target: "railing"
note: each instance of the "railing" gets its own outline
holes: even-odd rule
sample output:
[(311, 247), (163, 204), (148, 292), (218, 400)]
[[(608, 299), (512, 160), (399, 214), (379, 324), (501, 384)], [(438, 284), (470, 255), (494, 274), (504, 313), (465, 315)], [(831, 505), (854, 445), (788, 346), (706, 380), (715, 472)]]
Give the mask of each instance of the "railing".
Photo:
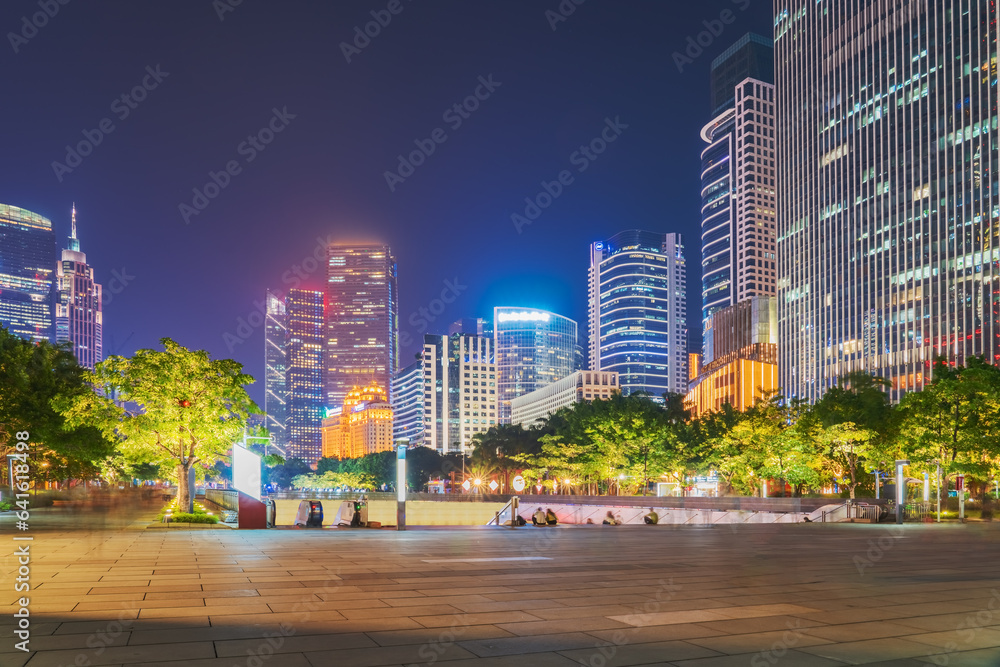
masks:
[(504, 506), (504, 507), (495, 514), (494, 518), (489, 521), (487, 525), (504, 526), (509, 521), (512, 526), (516, 524), (517, 508), (519, 504), (517, 497), (512, 497)]
[(236, 512), (239, 510), (238, 491), (234, 490), (214, 489), (207, 489), (205, 492), (205, 499), (224, 509)]
[(919, 503), (911, 503), (904, 505), (904, 520), (917, 520), (921, 521), (928, 517), (932, 514), (931, 504), (921, 502)]
[(876, 505), (872, 505), (864, 503), (853, 504), (852, 518), (856, 520), (865, 521), (876, 523), (879, 521), (883, 507)]

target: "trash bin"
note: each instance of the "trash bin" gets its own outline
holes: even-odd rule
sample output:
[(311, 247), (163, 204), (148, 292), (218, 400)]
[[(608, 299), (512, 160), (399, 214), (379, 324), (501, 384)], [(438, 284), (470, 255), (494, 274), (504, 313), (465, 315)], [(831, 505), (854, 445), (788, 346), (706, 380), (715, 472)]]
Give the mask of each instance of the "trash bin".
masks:
[(264, 500), (265, 507), (266, 524), (267, 528), (272, 528), (275, 526), (276, 514), (276, 502), (272, 499), (269, 498)]
[(322, 527), (323, 521), (323, 513), (322, 502), (315, 500), (303, 500), (300, 503), (296, 516), (295, 524), (298, 526), (311, 527)]

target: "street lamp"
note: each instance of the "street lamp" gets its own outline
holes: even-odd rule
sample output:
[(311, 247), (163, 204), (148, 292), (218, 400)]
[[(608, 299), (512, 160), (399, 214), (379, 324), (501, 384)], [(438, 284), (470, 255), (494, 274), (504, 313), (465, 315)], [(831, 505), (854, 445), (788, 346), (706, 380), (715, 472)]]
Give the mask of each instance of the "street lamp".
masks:
[(903, 467), (909, 464), (909, 460), (895, 460), (896, 474), (896, 524), (903, 524), (903, 510), (905, 498), (905, 493)]

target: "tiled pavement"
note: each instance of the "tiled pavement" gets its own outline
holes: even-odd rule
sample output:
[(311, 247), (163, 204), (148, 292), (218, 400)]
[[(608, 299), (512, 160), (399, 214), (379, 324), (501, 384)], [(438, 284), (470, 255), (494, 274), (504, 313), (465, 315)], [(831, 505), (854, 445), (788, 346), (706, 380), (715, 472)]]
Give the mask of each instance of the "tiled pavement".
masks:
[[(0, 622), (2, 667), (78, 665), (159, 665), (175, 667), (302, 667), (438, 664), (448, 667), (674, 665), (679, 667), (885, 665), (1000, 666), (1000, 524), (883, 526), (814, 524), (698, 527), (592, 526), (505, 529), (321, 530), (144, 530), (144, 522), (92, 523), (85, 515), (63, 523), (52, 513), (38, 518), (32, 546), (31, 654), (14, 650), (12, 606)], [(15, 602), (10, 541), (2, 546), (4, 581), (1, 605)], [(9, 540), (11, 521), (0, 521)]]

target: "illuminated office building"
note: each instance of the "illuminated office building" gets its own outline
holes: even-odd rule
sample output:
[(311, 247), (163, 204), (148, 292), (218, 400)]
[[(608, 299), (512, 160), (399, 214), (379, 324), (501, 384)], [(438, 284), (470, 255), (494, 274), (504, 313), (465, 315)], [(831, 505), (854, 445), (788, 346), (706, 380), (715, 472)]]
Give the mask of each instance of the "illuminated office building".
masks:
[(290, 458), (299, 458), (310, 464), (316, 463), (321, 456), (321, 421), (324, 415), (323, 355), (325, 325), (323, 292), (300, 289), (290, 289), (286, 297), (287, 355), (288, 426), (289, 438), (288, 453)]
[(470, 451), (473, 436), (497, 424), (497, 368), (494, 362), (493, 342), (490, 338), (473, 335), (456, 334), (452, 335), (425, 335), (423, 350), (423, 408), (423, 445), (434, 448), (441, 454)]
[(373, 383), (364, 388), (354, 387), (347, 395), (342, 407), (322, 421), (322, 454), (324, 458), (351, 459), (393, 449), (393, 412), (388, 400), (386, 390)]
[(80, 249), (80, 244), (77, 238), (76, 213), (74, 204), (71, 216), (71, 234), (68, 240), (68, 248), (63, 250), (56, 271), (55, 342), (70, 342), (78, 364), (92, 370), (96, 364), (103, 360), (102, 333), (103, 324), (102, 299), (102, 287), (94, 280), (94, 269), (87, 264), (86, 255)]
[(271, 441), (283, 455), (287, 452), (289, 438), (288, 343), (287, 313), (284, 301), (268, 290), (265, 301), (265, 400), (266, 426), (271, 437)]
[(511, 419), (511, 400), (545, 386), (572, 374), (577, 368), (577, 323), (573, 320), (545, 310), (513, 307), (495, 307), (494, 312), (493, 331), (496, 354), (497, 380), (500, 424), (508, 424)]
[(0, 325), (24, 339), (54, 341), (52, 297), (54, 272), (53, 260), (56, 256), (55, 235), (50, 221), (45, 217), (18, 207), (0, 204)]
[(712, 106), (714, 117), (702, 130), (701, 137), (708, 145), (702, 152), (702, 355), (698, 374), (691, 380), (686, 402), (695, 415), (730, 405), (739, 410), (747, 409), (768, 392), (777, 389), (776, 346), (776, 245), (775, 126), (773, 68), (773, 48), (771, 39), (750, 33), (740, 39), (712, 62)]
[(583, 402), (590, 403), (594, 400), (609, 400), (614, 394), (619, 393), (618, 374), (614, 372), (584, 371), (576, 371), (568, 376), (521, 396), (516, 397), (511, 401), (512, 415), (511, 424), (521, 425), (527, 428), (543, 422), (551, 415), (561, 409)]
[(355, 386), (364, 386), (373, 381), (382, 387), (389, 387), (398, 359), (398, 304), (396, 263), (388, 246), (377, 244), (330, 244), (327, 248), (327, 311), (325, 362), (326, 404), (334, 409), (341, 406), (348, 392)]
[(681, 235), (631, 230), (617, 234), (608, 240), (592, 244), (589, 274), (589, 346), (590, 370), (617, 371), (622, 395), (644, 392), (655, 401), (662, 402), (664, 392), (683, 393), (687, 390), (688, 362), (686, 312), (686, 279), (684, 253)]
[(975, 354), (1000, 362), (1000, 163), (997, 118), (997, 4), (991, 0), (924, 2), (781, 0), (775, 3), (775, 57), (777, 104), (778, 222), (778, 327), (780, 380), (785, 395), (815, 402), (840, 376), (860, 370), (888, 379), (893, 399), (930, 381), (933, 357), (944, 355), (959, 365)]
[(421, 352), (420, 359), (400, 370), (394, 375), (390, 393), (393, 412), (393, 441), (406, 439), (410, 446), (422, 445), (424, 436), (424, 367), (423, 356)]

